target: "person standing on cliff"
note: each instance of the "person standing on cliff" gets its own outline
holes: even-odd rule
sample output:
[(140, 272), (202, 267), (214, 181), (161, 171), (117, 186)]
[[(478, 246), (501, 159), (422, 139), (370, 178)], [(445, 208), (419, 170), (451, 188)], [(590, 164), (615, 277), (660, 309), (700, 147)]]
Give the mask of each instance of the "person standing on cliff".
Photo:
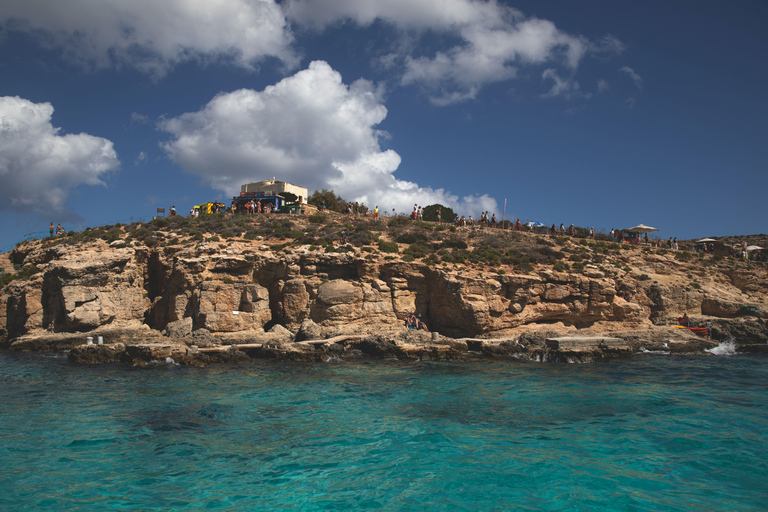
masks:
[(51, 222), (49, 228), (50, 236), (53, 237), (54, 235), (54, 230), (55, 230), (53, 222)]
[(437, 219), (439, 224), (441, 224), (441, 209), (439, 207), (436, 209), (436, 213)]

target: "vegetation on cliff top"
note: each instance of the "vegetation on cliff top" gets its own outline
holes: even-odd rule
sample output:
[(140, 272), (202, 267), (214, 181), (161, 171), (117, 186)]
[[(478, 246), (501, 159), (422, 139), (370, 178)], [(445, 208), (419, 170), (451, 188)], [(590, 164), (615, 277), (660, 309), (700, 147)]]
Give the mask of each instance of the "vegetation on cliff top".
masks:
[[(632, 271), (622, 253), (629, 251), (642, 251), (665, 255), (669, 251), (612, 243), (604, 234), (590, 240), (587, 228), (576, 228), (575, 236), (541, 235), (507, 229), (473, 226), (456, 227), (446, 223), (412, 221), (409, 217), (383, 217), (376, 221), (372, 216), (354, 216), (327, 211), (310, 215), (259, 214), (255, 215), (206, 215), (196, 218), (177, 216), (155, 219), (147, 223), (120, 224), (89, 228), (82, 232), (43, 240), (43, 247), (84, 244), (100, 240), (109, 243), (120, 241), (138, 247), (161, 248), (204, 243), (217, 243), (223, 249), (235, 244), (245, 251), (250, 243), (254, 250), (267, 244), (274, 252), (302, 245), (323, 252), (357, 252), (369, 259), (380, 257), (388, 260), (399, 258), (405, 261), (420, 261), (433, 266), (495, 271), (500, 273), (533, 271), (535, 265), (548, 265), (555, 271), (581, 273), (591, 268), (603, 271)], [(704, 265), (738, 266), (743, 262), (707, 254), (676, 251), (675, 260)], [(331, 198), (332, 192), (324, 191), (317, 197), (326, 198), (326, 208), (340, 197)], [(346, 235), (346, 244), (339, 243), (342, 232)], [(4, 282), (14, 278), (6, 277)]]

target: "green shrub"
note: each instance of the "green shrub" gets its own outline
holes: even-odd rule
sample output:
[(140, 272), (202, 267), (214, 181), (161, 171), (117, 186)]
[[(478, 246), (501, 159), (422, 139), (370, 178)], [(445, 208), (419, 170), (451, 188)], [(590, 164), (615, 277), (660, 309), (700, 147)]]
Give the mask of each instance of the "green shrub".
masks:
[(308, 220), (309, 222), (315, 224), (321, 224), (325, 223), (326, 219), (327, 218), (323, 215), (319, 214), (309, 215)]
[(30, 265), (22, 268), (15, 273), (11, 274), (5, 274), (0, 277), (0, 288), (2, 288), (12, 281), (17, 280), (25, 281), (29, 280), (32, 276), (40, 272), (40, 269), (35, 265)]
[(395, 242), (406, 244), (413, 244), (419, 242), (424, 242), (428, 240), (428, 238), (426, 234), (422, 232), (405, 232), (395, 238)]
[(339, 196), (332, 190), (323, 189), (319, 191), (314, 191), (309, 197), (307, 202), (312, 205), (320, 209), (324, 202), (327, 210), (343, 213), (345, 212), (347, 202)]
[(525, 273), (529, 273), (529, 272), (533, 271), (534, 267), (527, 261), (521, 261), (521, 262), (515, 265), (514, 267), (515, 269)]
[(469, 247), (465, 241), (453, 238), (455, 239), (447, 239), (442, 242), (441, 246), (444, 248), (467, 249)]
[(383, 241), (379, 241), (378, 247), (381, 252), (388, 253), (399, 253), (399, 246), (395, 243)]

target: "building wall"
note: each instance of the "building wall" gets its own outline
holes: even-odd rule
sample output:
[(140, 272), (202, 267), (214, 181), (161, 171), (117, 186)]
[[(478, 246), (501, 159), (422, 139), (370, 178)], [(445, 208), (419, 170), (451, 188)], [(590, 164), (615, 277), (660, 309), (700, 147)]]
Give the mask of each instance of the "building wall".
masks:
[(297, 186), (289, 183), (275, 180), (263, 180), (263, 181), (246, 184), (241, 186), (241, 193), (265, 192), (266, 195), (273, 195), (285, 192), (291, 193), (299, 197), (301, 202), (306, 203), (308, 196), (308, 191), (306, 188)]

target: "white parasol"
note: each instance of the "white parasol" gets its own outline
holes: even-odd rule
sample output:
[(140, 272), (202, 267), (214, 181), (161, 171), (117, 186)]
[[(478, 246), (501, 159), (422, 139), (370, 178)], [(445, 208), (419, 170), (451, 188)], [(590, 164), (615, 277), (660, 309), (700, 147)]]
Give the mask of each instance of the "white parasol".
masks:
[(751, 245), (747, 247), (746, 250), (748, 252), (759, 250), (763, 250), (763, 247), (762, 247), (755, 245)]
[(653, 227), (647, 226), (643, 224), (641, 224), (637, 225), (637, 226), (623, 230), (625, 231), (639, 233), (639, 234), (657, 231), (659, 231), (658, 229)]

